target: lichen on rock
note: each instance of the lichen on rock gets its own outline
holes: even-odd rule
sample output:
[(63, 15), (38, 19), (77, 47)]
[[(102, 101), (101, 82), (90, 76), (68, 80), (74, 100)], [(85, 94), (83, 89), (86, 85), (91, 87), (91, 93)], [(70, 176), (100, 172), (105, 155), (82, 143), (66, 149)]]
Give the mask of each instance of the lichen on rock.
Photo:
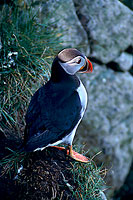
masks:
[(94, 73), (89, 76), (87, 75), (82, 75), (81, 79), (87, 89), (89, 96), (88, 108), (87, 109), (81, 125), (79, 129), (80, 143), (85, 142), (86, 144), (86, 148), (90, 148), (93, 149), (97, 148), (103, 152), (103, 157), (100, 158), (106, 163), (110, 162), (109, 167), (111, 168), (107, 174), (108, 177), (110, 177), (110, 182), (116, 190), (121, 187), (127, 175), (131, 165), (133, 152), (132, 143), (133, 145), (133, 77), (128, 73), (123, 73), (117, 72), (117, 73), (110, 69), (108, 69), (104, 66), (94, 65)]
[(85, 0), (77, 1), (79, 0), (74, 0), (74, 2), (77, 8), (77, 13), (82, 24), (88, 35), (89, 41), (90, 39), (91, 56), (92, 56), (98, 59), (104, 63), (106, 63), (114, 59), (115, 58), (130, 45), (132, 44), (133, 40), (133, 15), (132, 11), (117, 0), (111, 1), (113, 0), (95, 0), (93, 1), (89, 0)]

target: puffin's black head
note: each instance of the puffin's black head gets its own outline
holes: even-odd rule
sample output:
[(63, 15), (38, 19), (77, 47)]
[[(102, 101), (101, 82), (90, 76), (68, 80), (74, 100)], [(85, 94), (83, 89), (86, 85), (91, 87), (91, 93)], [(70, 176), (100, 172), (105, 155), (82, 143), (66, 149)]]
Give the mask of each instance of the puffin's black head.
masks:
[(66, 72), (67, 73), (71, 75), (73, 75), (77, 72), (85, 73), (92, 72), (93, 69), (92, 64), (81, 52), (76, 49), (72, 48), (67, 48), (69, 49), (65, 49), (58, 53), (57, 58), (58, 62), (60, 65)]

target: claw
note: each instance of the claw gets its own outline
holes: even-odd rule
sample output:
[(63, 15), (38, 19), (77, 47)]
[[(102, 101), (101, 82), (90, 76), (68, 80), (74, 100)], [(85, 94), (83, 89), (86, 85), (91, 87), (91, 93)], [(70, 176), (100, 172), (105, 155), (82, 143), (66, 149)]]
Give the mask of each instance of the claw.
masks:
[[(68, 155), (73, 159), (79, 162), (89, 163), (87, 162), (89, 162), (88, 158), (84, 156), (81, 154), (80, 154), (77, 152), (73, 150), (72, 149), (72, 145), (69, 145), (67, 149), (67, 155)], [(65, 150), (65, 147), (53, 146), (51, 147), (54, 147), (60, 150)]]
[(76, 151), (72, 150), (72, 145), (70, 145), (69, 147), (68, 145), (67, 155), (68, 155), (73, 159), (79, 162), (81, 162), (88, 163), (89, 161), (87, 157), (83, 156), (84, 155), (77, 153), (79, 152), (74, 152)]

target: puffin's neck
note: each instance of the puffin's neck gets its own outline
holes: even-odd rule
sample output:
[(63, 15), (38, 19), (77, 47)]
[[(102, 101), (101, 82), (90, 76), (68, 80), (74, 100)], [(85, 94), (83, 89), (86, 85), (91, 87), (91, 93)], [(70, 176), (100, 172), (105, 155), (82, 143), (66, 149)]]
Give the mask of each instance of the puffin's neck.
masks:
[(79, 83), (79, 78), (75, 75), (71, 75), (65, 72), (63, 68), (62, 68), (58, 62), (58, 61), (57, 57), (56, 57), (53, 62), (52, 66), (51, 77), (52, 82), (58, 83), (59, 82), (63, 82), (61, 81), (65, 82), (65, 81), (69, 82), (67, 81), (71, 82), (75, 82), (76, 84), (76, 81), (78, 85)]

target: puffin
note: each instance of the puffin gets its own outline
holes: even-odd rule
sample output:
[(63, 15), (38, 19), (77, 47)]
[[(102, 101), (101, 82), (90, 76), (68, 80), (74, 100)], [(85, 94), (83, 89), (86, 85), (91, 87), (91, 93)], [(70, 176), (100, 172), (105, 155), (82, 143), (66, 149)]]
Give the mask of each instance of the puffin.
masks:
[[(67, 155), (73, 159), (80, 162), (88, 162), (88, 158), (77, 152), (73, 150), (72, 145), (75, 134), (78, 126), (83, 117), (87, 104), (87, 93), (85, 88), (83, 84), (76, 74), (79, 73), (88, 73), (93, 71), (93, 66), (89, 59), (78, 50), (74, 48), (68, 48), (60, 51), (53, 61), (51, 69), (51, 76), (48, 82), (38, 89), (32, 97), (28, 107), (27, 112), (25, 118), (26, 124), (24, 134), (24, 148), (26, 152), (31, 152), (44, 149), (48, 147), (53, 147), (57, 148), (61, 150), (66, 149)], [(66, 145), (66, 148), (57, 145), (62, 144), (62, 143)]]

